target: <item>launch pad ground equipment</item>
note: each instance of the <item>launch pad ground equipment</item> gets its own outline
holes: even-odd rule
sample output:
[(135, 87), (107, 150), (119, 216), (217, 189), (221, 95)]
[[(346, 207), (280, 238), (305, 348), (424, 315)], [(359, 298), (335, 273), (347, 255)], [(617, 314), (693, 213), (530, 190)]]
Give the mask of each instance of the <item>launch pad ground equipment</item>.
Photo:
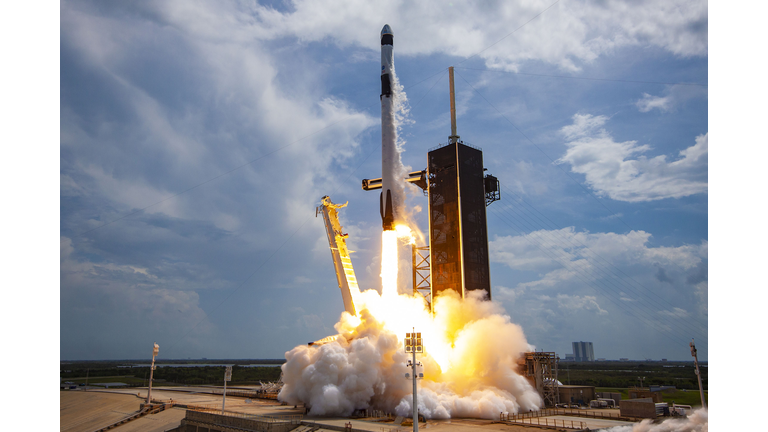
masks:
[(224, 386), (222, 396), (222, 409), (221, 411), (223, 416), (225, 414), (226, 394), (227, 392), (226, 387), (227, 381), (231, 381), (232, 373), (232, 366), (227, 366), (225, 370), (224, 382)]
[(322, 204), (316, 210), (316, 216), (322, 212), (325, 225), (338, 283), (343, 299), (345, 310), (352, 315), (356, 315), (354, 304), (352, 296), (352, 291), (359, 292), (359, 288), (350, 257), (350, 252), (347, 247), (346, 242), (348, 234), (342, 233), (342, 229), (338, 217), (338, 209), (345, 207), (348, 203), (340, 204), (333, 204), (328, 196), (322, 197)]
[(546, 407), (555, 407), (559, 402), (558, 377), (558, 358), (554, 352), (526, 352), (520, 362), (519, 372), (535, 387), (537, 391), (544, 401)]

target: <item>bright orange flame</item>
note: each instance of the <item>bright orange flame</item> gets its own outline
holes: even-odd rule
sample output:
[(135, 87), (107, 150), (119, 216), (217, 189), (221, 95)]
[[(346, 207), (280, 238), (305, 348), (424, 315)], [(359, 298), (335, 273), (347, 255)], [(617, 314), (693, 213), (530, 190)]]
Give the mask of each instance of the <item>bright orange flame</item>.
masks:
[[(448, 333), (439, 330), (445, 323), (436, 323), (423, 298), (418, 295), (398, 294), (398, 250), (401, 244), (415, 244), (415, 238), (411, 229), (405, 225), (397, 225), (395, 230), (386, 231), (382, 232), (382, 247), (381, 268), (382, 290), (380, 295), (374, 290), (368, 290), (354, 296), (355, 309), (359, 311), (366, 309), (389, 330), (396, 334), (401, 344), (406, 332), (411, 332), (413, 328), (422, 333), (426, 353), (433, 358), (443, 373), (452, 367), (450, 361), (452, 341), (447, 339)], [(343, 326), (348, 329), (357, 327), (361, 322), (359, 317), (351, 317)]]

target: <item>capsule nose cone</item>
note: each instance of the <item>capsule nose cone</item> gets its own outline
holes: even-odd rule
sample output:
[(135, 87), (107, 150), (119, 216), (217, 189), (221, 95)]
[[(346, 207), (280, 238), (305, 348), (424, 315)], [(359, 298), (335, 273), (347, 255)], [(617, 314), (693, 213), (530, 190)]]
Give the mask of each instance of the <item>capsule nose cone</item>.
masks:
[(381, 31), (381, 37), (382, 37), (387, 34), (392, 35), (393, 35), (393, 33), (391, 27), (387, 24), (385, 24)]

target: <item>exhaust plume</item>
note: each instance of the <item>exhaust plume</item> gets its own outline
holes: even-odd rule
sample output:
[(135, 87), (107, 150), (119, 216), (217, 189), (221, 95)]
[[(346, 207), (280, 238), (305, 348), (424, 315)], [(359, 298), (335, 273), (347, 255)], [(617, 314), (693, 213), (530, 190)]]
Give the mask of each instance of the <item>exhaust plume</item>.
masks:
[(500, 412), (514, 413), (540, 408), (543, 400), (525, 378), (516, 373), (515, 368), (521, 352), (531, 350), (520, 327), (512, 322), (499, 305), (475, 295), (462, 299), (452, 291), (436, 298), (434, 318), (425, 307), (422, 299), (405, 295), (397, 295), (387, 301), (374, 290), (367, 290), (358, 297), (362, 303), (359, 318), (344, 312), (336, 328), (340, 335), (336, 341), (322, 346), (299, 346), (286, 353), (287, 362), (282, 366), (284, 386), (278, 399), (293, 404), (306, 403), (310, 415), (350, 416), (357, 409), (374, 409), (405, 416), (410, 414), (412, 399), (411, 381), (405, 379), (407, 355), (403, 350), (402, 339), (413, 327), (422, 332), (426, 353), (417, 358), (423, 365), (424, 378), (419, 385), (419, 412), (427, 418), (444, 419), (455, 417), (497, 418)]

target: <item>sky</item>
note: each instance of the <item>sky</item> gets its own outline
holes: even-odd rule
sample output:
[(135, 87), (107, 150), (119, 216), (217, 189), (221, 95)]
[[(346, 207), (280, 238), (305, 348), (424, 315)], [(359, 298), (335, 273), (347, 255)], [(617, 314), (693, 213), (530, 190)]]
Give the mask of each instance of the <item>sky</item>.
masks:
[[(380, 224), (378, 193), (361, 190), (361, 179), (380, 177), (379, 31), (385, 23), (393, 28), (396, 72), (409, 100), (409, 115), (401, 130), (404, 164), (417, 171), (426, 168), (426, 150), (447, 141), (450, 130), (447, 66), (455, 66), (458, 133), (465, 142), (483, 149), (485, 167), (501, 181), (501, 200), (488, 206), (492, 296), (523, 329), (531, 345), (566, 357), (573, 341), (592, 341), (596, 358), (691, 360), (688, 344), (695, 337), (700, 360), (708, 360), (709, 127), (708, 6), (706, 1), (634, 1), (404, 2), (368, 3), (338, 0), (267, 2), (111, 2), (65, 1), (60, 2), (59, 201), (60, 360), (148, 358), (153, 341), (159, 343), (161, 358), (280, 358), (294, 346), (330, 336), (343, 309), (322, 220), (314, 212), (324, 194), (349, 206), (340, 212), (361, 289), (379, 288)], [(408, 203), (419, 212), (419, 228), (427, 232), (426, 197), (413, 193)]]

